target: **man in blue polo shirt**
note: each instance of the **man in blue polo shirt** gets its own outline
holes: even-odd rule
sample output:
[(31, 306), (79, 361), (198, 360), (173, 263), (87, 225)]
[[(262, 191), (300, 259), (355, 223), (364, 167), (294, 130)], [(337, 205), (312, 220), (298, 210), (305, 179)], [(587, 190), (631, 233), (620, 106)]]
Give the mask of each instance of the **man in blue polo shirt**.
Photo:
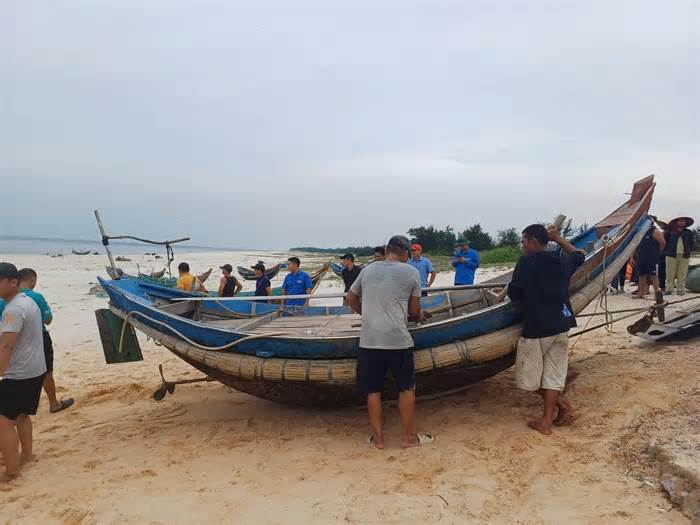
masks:
[[(308, 273), (300, 270), (300, 259), (293, 256), (288, 259), (288, 268), (289, 272), (285, 277), (283, 284), (284, 295), (303, 295), (312, 293), (313, 286), (312, 281)], [(308, 304), (308, 299), (292, 299), (284, 301), (286, 305), (299, 306), (303, 306)]]
[(456, 244), (455, 254), (452, 259), (451, 263), (455, 271), (454, 285), (474, 285), (475, 273), (480, 264), (480, 257), (477, 251), (470, 248), (468, 239), (459, 239)]
[(431, 261), (426, 257), (422, 257), (422, 246), (415, 242), (411, 247), (411, 258), (406, 262), (418, 270), (420, 276), (421, 286), (423, 288), (430, 287), (433, 283), (436, 277), (437, 272), (434, 271)]

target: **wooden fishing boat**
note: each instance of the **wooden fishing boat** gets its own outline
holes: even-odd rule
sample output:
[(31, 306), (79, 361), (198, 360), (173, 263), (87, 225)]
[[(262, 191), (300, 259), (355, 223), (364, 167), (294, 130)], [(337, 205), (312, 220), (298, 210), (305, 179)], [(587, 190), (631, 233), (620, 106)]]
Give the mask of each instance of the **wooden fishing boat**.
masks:
[[(240, 319), (215, 319), (202, 314), (199, 302), (189, 301), (159, 308), (150, 300), (104, 281), (113, 312), (210, 377), (241, 391), (280, 402), (336, 406), (362, 402), (355, 389), (355, 368), (361, 318), (354, 314), (329, 314), (306, 316), (286, 316), (276, 312), (250, 320)], [(436, 308), (431, 319), (423, 325), (409, 325), (415, 344), (414, 354), (418, 395), (430, 395), (458, 389), (491, 376), (511, 366), (521, 329), (520, 316), (506, 295), (496, 290), (455, 290), (446, 293), (445, 306)], [(647, 216), (655, 185), (651, 176), (637, 182), (626, 202), (592, 227), (574, 238), (572, 242), (587, 253), (585, 261), (571, 279), (570, 291), (573, 310), (578, 313), (606, 288), (635, 250), (651, 222)], [(396, 389), (389, 383), (385, 396), (396, 396)], [(506, 283), (510, 277), (509, 272), (492, 280)]]
[(84, 250), (84, 251), (72, 249), (72, 254), (82, 256), (91, 254), (92, 249)]
[[(239, 274), (243, 279), (253, 281), (257, 279), (256, 275), (254, 270), (247, 268), (243, 266), (237, 266), (237, 270)], [(268, 279), (272, 279), (277, 276), (281, 268), (281, 263), (279, 263), (272, 267), (267, 269), (264, 274)]]

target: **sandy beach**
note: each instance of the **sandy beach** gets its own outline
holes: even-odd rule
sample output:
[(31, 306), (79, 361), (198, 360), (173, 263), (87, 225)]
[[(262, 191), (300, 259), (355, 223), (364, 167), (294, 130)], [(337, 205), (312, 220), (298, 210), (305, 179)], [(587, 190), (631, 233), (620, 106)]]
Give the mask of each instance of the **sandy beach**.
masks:
[[(573, 379), (567, 392), (581, 415), (572, 427), (560, 428), (549, 438), (527, 429), (525, 421), (540, 411), (539, 399), (516, 389), (512, 370), (453, 395), (418, 403), (418, 428), (435, 434), (437, 440), (426, 448), (403, 451), (398, 444), (399, 421), (395, 409), (387, 412), (388, 449), (380, 453), (366, 445), (367, 426), (365, 409), (321, 410), (278, 405), (236, 392), (215, 382), (182, 386), (160, 403), (150, 397), (161, 382), (156, 367), (162, 362), (168, 378), (195, 378), (201, 374), (139, 334), (144, 362), (106, 366), (93, 311), (106, 306), (106, 299), (88, 294), (96, 275), (104, 275), (105, 256), (3, 255), (3, 259), (39, 272), (38, 290), (45, 294), (55, 313), (50, 329), (56, 350), (55, 376), (60, 395), (75, 397), (75, 407), (51, 416), (44, 396), (34, 423), (37, 461), (26, 467), (19, 481), (0, 487), (0, 523), (118, 524), (165, 523), (359, 523), (388, 522), (419, 523), (581, 523), (592, 524), (641, 523), (682, 524), (691, 522), (669, 501), (661, 487), (650, 446), (698, 428), (663, 423), (679, 413), (697, 414), (700, 408), (700, 341), (674, 345), (654, 345), (628, 334), (625, 328), (633, 319), (616, 324), (611, 332), (602, 328), (571, 341)], [(282, 253), (178, 253), (176, 261), (187, 260), (195, 273), (228, 262), (234, 265), (283, 259)], [(162, 263), (142, 254), (122, 266), (127, 271), (159, 269)], [(630, 308), (640, 304), (626, 295), (609, 297), (609, 308)], [(324, 278), (319, 290), (342, 290), (338, 278)], [(479, 270), (478, 281), (498, 274), (502, 269)], [(451, 284), (451, 273), (441, 273), (436, 284)], [(303, 263), (318, 265), (324, 258), (306, 258)], [(206, 284), (214, 288), (218, 269)]]

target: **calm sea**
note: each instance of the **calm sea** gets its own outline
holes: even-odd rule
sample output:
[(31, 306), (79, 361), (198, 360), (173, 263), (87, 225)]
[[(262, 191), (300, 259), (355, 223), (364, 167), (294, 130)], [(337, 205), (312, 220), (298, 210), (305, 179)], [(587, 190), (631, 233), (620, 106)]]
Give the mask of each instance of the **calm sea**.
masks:
[[(35, 254), (71, 254), (73, 250), (81, 251), (90, 250), (101, 254), (105, 253), (104, 247), (100, 241), (40, 238), (0, 236), (0, 253)], [(124, 254), (141, 254), (153, 252), (164, 255), (165, 247), (133, 242), (124, 242), (114, 241), (110, 243), (115, 253)], [(188, 252), (227, 250), (224, 248), (208, 247), (192, 245), (187, 243), (180, 243), (175, 246), (176, 250)]]

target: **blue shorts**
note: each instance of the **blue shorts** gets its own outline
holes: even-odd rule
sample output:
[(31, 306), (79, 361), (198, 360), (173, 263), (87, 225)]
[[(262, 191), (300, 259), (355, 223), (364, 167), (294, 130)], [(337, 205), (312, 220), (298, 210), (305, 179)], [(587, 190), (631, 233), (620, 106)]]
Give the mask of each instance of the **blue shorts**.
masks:
[(378, 393), (383, 391), (386, 374), (390, 370), (399, 392), (415, 389), (413, 349), (367, 349), (359, 348), (357, 363), (357, 386), (359, 391), (364, 394)]

